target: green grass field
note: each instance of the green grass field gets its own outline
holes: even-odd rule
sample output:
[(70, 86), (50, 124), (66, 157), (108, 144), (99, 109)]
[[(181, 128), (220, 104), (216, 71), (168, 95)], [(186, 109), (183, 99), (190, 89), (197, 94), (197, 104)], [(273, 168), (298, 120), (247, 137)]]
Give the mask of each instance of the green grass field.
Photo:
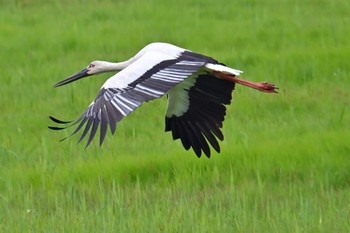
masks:
[[(133, 1), (25, 0), (0, 0), (0, 112), (0, 232), (258, 232), (350, 232), (350, 26), (350, 1), (344, 0), (295, 1), (287, 0), (271, 0), (205, 1), (181, 0), (169, 2), (158, 0)], [(173, 142), (170, 133), (164, 133), (165, 98), (145, 104), (121, 122), (114, 137), (109, 132), (101, 149), (96, 139), (86, 151), (83, 144), (76, 145), (77, 137), (58, 142), (72, 131), (55, 132), (48, 129), (50, 114), (69, 121), (79, 116), (95, 97), (100, 87), (110, 74), (95, 76), (58, 89), (51, 88), (54, 83), (83, 68), (92, 60), (120, 61), (129, 58), (145, 45), (154, 41), (169, 42), (211, 56), (232, 67), (246, 71), (242, 77), (256, 81), (267, 81), (280, 86), (280, 94), (271, 95), (237, 86), (224, 125), (225, 141), (221, 143), (222, 153), (198, 159), (192, 151), (185, 151), (179, 141)]]

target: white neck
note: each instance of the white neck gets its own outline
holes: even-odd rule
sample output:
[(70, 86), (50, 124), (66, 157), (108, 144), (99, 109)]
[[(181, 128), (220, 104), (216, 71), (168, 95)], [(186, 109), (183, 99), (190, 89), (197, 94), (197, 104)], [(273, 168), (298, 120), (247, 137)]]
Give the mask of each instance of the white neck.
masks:
[(130, 60), (125, 61), (116, 63), (113, 62), (101, 61), (102, 65), (103, 63), (103, 68), (101, 70), (102, 72), (119, 71), (125, 68), (131, 64)]
[(145, 49), (142, 49), (141, 51), (137, 53), (137, 54), (128, 60), (126, 61), (116, 63), (112, 62), (102, 61), (94, 61), (100, 64), (96, 67), (94, 72), (93, 73), (93, 74), (97, 74), (107, 72), (116, 71), (120, 71), (124, 69), (130, 65), (143, 55), (145, 53)]

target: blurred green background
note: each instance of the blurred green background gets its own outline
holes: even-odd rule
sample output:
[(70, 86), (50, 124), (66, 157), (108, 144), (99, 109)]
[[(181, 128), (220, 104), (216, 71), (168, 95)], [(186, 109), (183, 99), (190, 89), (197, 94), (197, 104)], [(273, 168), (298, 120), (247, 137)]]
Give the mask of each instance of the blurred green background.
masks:
[[(0, 0), (0, 7), (0, 130), (0, 232), (350, 232), (350, 116), (349, 112), (350, 64), (350, 2), (345, 0), (319, 0), (293, 1), (289, 0), (201, 1), (186, 0), (170, 1), (151, 0), (139, 1), (20, 0), (16, 1)], [(210, 159), (203, 157), (198, 159), (192, 151), (185, 151), (179, 141), (173, 142), (170, 133), (164, 133), (165, 98), (144, 104), (119, 124), (116, 135), (111, 136), (109, 132), (101, 149), (96, 139), (86, 151), (83, 143), (76, 145), (77, 137), (58, 142), (72, 131), (54, 132), (48, 129), (50, 115), (69, 120), (78, 117), (95, 97), (100, 87), (111, 74), (104, 74), (54, 90), (53, 84), (88, 65), (93, 60), (119, 61), (128, 59), (147, 44), (156, 41), (169, 42), (213, 57), (230, 66), (244, 71), (243, 77), (255, 81), (267, 81), (280, 87), (280, 94), (270, 95), (238, 86), (233, 94), (232, 104), (228, 108), (223, 130), (225, 137), (220, 154), (214, 153)]]

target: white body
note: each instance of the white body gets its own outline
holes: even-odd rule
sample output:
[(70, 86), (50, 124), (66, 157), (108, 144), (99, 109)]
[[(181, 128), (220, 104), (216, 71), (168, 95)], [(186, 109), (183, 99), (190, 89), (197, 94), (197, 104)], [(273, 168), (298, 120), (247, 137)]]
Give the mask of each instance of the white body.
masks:
[[(109, 79), (105, 83), (102, 87), (107, 88), (111, 88), (116, 87), (121, 88), (125, 88), (129, 83), (134, 81), (140, 77), (149, 69), (155, 65), (165, 60), (173, 59), (178, 57), (185, 49), (176, 46), (168, 43), (155, 42), (148, 45), (141, 50), (133, 57), (126, 62), (127, 66)], [(240, 75), (243, 71), (238, 70), (217, 64), (205, 64), (205, 67), (209, 70), (223, 72), (234, 75)]]

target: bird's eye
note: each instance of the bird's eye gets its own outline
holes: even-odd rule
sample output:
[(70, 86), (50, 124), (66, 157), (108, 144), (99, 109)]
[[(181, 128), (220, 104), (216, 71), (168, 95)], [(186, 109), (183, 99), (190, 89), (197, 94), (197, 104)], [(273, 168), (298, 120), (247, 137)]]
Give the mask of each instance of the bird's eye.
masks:
[(88, 68), (92, 68), (96, 66), (93, 64), (89, 64)]

